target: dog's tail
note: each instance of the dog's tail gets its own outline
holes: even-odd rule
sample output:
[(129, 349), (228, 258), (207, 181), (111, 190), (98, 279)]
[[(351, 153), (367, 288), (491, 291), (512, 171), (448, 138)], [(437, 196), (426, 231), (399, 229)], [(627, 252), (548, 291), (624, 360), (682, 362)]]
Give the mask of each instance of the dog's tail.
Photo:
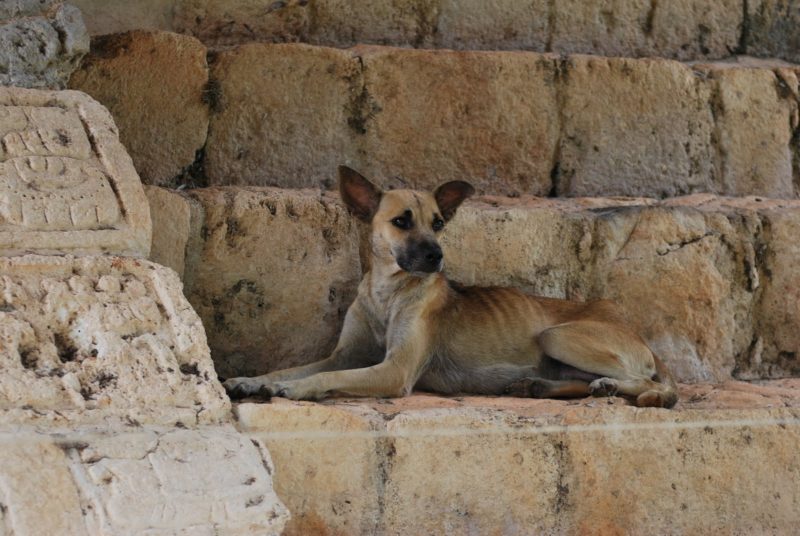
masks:
[(656, 372), (652, 379), (658, 385), (639, 394), (636, 400), (636, 405), (640, 407), (656, 407), (671, 408), (678, 402), (678, 392), (677, 385), (672, 375), (660, 359), (653, 353)]

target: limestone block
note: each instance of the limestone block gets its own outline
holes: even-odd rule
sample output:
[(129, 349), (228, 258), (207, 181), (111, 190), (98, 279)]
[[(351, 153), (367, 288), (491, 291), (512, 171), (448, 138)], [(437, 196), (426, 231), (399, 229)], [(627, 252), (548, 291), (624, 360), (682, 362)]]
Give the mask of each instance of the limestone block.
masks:
[(649, 0), (617, 0), (610, 2), (594, 0), (567, 0), (557, 2), (552, 13), (550, 50), (561, 53), (578, 53), (613, 56), (641, 57), (650, 55), (689, 60), (706, 57), (720, 58), (728, 56), (738, 47), (743, 15), (742, 0), (678, 0), (654, 3)]
[[(309, 403), (293, 404), (276, 403), (269, 406), (254, 404), (239, 404), (235, 408), (244, 433), (264, 443), (269, 450), (277, 470), (274, 482), (276, 492), (290, 508), (293, 515), (286, 528), (286, 536), (331, 533), (352, 534), (375, 534), (379, 526), (374, 512), (379, 511), (382, 492), (387, 442), (373, 436), (379, 427), (380, 415), (368, 407), (343, 408)], [(316, 508), (321, 504), (329, 505), (322, 512)]]
[(435, 31), (439, 1), (418, 0), (315, 0), (312, 4), (311, 26), (309, 30), (309, 42), (317, 44), (333, 46), (350, 46), (360, 43), (396, 45), (401, 46), (428, 46)]
[(149, 260), (173, 269), (181, 279), (184, 273), (186, 251), (191, 230), (191, 200), (174, 191), (154, 186), (145, 186), (144, 189), (148, 199), (153, 226), (152, 245)]
[(442, 0), (439, 14), (435, 40), (437, 47), (471, 50), (530, 50), (545, 52), (548, 42), (550, 2), (544, 0)]
[(745, 378), (754, 378), (797, 376), (800, 372), (800, 288), (800, 274), (797, 269), (800, 258), (800, 246), (797, 239), (800, 228), (800, 211), (796, 208), (776, 208), (759, 212), (764, 229), (757, 244), (761, 289), (754, 312), (757, 331), (745, 359), (741, 360), (737, 376)]
[(150, 31), (133, 31), (126, 33), (95, 37), (89, 54), (70, 80), (70, 87), (86, 92), (109, 109), (119, 128), (120, 140), (127, 149), (143, 182), (149, 184), (169, 184), (195, 161), (197, 151), (205, 145), (209, 118), (209, 104), (214, 89), (208, 85), (208, 70), (205, 46), (193, 37), (168, 32)]
[(175, 0), (137, 0), (133, 3), (129, 0), (69, 0), (81, 10), (88, 31), (91, 36), (125, 32), (132, 30), (173, 30), (173, 22), (175, 6)]
[[(711, 532), (791, 532), (798, 521), (798, 478), (800, 467), (796, 453), (800, 399), (797, 379), (762, 386), (733, 382), (720, 386), (703, 385), (684, 387), (676, 410), (631, 408), (619, 399), (568, 401), (473, 397), (446, 398), (422, 395), (386, 400), (343, 400), (314, 404), (273, 399), (273, 404), (238, 404), (239, 429), (268, 444), (276, 463), (275, 486), (295, 516), (287, 528), (290, 534), (355, 533), (410, 534), (526, 534), (536, 533), (645, 534)], [(631, 504), (631, 489), (641, 498)]]
[(779, 67), (774, 69), (739, 67), (735, 64), (717, 63), (705, 66), (694, 66), (695, 71), (705, 72), (711, 77), (714, 93), (710, 104), (714, 111), (715, 126), (714, 143), (718, 161), (716, 191), (728, 195), (758, 195), (777, 198), (792, 198), (797, 196), (793, 182), (792, 157), (793, 136), (798, 124), (798, 79), (795, 71)]
[(100, 438), (86, 443), (72, 455), (72, 470), (86, 508), (92, 513), (87, 520), (88, 532), (102, 534), (238, 534), (280, 534), (289, 514), (272, 489), (272, 474), (274, 470), (269, 454), (261, 444), (237, 433), (230, 427), (158, 432), (146, 429), (140, 433)]
[(200, 320), (181, 292), (181, 284), (173, 271), (147, 261), (121, 257), (50, 257), (31, 255), (0, 259), (0, 422), (49, 422), (88, 423), (119, 420), (135, 423), (189, 424), (219, 421), (229, 409), (229, 402), (217, 380)]
[(99, 429), (82, 427), (46, 432), (27, 429), (0, 431), (0, 532), (4, 534), (117, 534), (122, 535), (147, 534), (160, 535), (183, 534), (280, 535), (289, 513), (272, 490), (273, 467), (269, 454), (259, 441), (245, 437), (228, 425), (189, 430), (142, 427), (133, 429), (116, 427)]
[(800, 4), (795, 0), (747, 0), (748, 31), (746, 35), (746, 48), (748, 53), (756, 56), (777, 57), (795, 62), (800, 61), (800, 35), (797, 31), (797, 27), (800, 22)]
[(62, 89), (71, 73), (79, 64), (83, 55), (89, 50), (89, 38), (80, 11), (72, 5), (54, 0), (10, 0), (0, 7), (0, 85), (40, 88)]
[(308, 34), (310, 5), (308, 1), (294, 0), (275, 2), (265, 2), (261, 0), (229, 0), (223, 3), (215, 0), (176, 0), (175, 5), (174, 26), (177, 31), (195, 36), (208, 45), (221, 46), (255, 41), (278, 42), (300, 40)]
[(359, 150), (351, 163), (364, 174), (380, 183), (430, 189), (448, 180), (469, 180), (479, 191), (498, 194), (547, 194), (550, 189), (550, 175), (557, 143), (559, 122), (556, 89), (556, 58), (529, 53), (425, 51), (360, 46), (356, 51), (364, 65), (364, 100), (367, 104), (360, 127)]
[(119, 141), (113, 119), (103, 107), (82, 93), (72, 91), (56, 92), (8, 88), (0, 88), (0, 217), (0, 255), (17, 255), (25, 252), (93, 254), (106, 253), (147, 257), (150, 247), (150, 219), (148, 206), (139, 179), (127, 153)]
[(65, 451), (52, 442), (39, 440), (27, 434), (0, 432), (0, 506), (0, 534), (6, 535), (23, 534), (39, 535), (52, 534), (84, 534), (86, 529), (80, 507), (80, 499), (69, 469)]
[(205, 161), (205, 171), (211, 184), (245, 184), (293, 187), (333, 186), (336, 176), (336, 169), (352, 151), (351, 126), (358, 118), (358, 106), (361, 90), (356, 91), (354, 81), (359, 75), (359, 62), (350, 52), (303, 45), (286, 45), (250, 44), (219, 53), (211, 66), (211, 79), (217, 89), (215, 112), (211, 118)]
[(188, 256), (185, 276), (187, 296), (204, 321), (218, 372), (223, 376), (259, 374), (325, 357), (334, 345), (346, 311), (353, 299), (360, 276), (357, 225), (336, 200), (319, 192), (232, 187), (193, 190), (189, 194), (202, 205), (204, 213), (198, 250)]
[(594, 223), (593, 211), (627, 206), (636, 206), (656, 203), (651, 199), (576, 199), (568, 201), (524, 196), (516, 199), (493, 197), (485, 197), (471, 201), (460, 208), (456, 216), (447, 226), (441, 240), (444, 252), (445, 271), (450, 278), (463, 284), (485, 286), (513, 286), (537, 295), (558, 298), (585, 299), (587, 273), (591, 273), (590, 261), (592, 254)]
[(607, 196), (622, 195), (666, 197), (701, 191), (713, 191), (713, 153), (711, 143), (714, 121), (709, 104), (711, 89), (682, 64), (660, 60), (637, 60), (572, 56), (566, 62), (563, 113), (563, 135), (560, 150), (560, 164), (555, 178), (557, 195), (579, 196), (590, 195)]

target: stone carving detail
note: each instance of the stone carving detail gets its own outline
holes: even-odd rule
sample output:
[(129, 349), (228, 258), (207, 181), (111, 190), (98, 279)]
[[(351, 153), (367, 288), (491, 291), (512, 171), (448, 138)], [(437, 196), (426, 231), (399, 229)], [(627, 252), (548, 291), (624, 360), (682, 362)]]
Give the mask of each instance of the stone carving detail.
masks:
[(47, 92), (0, 87), (0, 254), (80, 252), (146, 255), (149, 248), (149, 217), (147, 203), (139, 180), (127, 154), (118, 141), (116, 128), (107, 111), (89, 97), (76, 92)]
[(30, 255), (0, 259), (0, 423), (35, 421), (39, 419), (91, 423), (124, 418), (143, 423), (192, 425), (217, 422), (229, 409), (229, 403), (216, 377), (200, 319), (183, 296), (178, 278), (171, 270), (143, 260), (120, 257), (86, 257)]

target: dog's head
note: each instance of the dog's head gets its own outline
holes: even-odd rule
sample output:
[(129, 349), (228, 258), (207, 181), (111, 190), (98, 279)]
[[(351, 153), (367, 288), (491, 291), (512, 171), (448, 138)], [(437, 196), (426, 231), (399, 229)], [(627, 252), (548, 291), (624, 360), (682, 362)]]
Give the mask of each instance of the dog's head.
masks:
[(443, 264), (443, 255), (437, 239), (445, 225), (454, 215), (459, 205), (474, 192), (474, 188), (466, 182), (454, 181), (443, 184), (432, 193), (409, 190), (394, 190), (383, 192), (357, 172), (345, 166), (339, 166), (339, 186), (341, 197), (353, 215), (372, 226), (372, 253), (381, 260), (395, 262), (402, 270), (412, 273), (431, 273), (441, 271)]

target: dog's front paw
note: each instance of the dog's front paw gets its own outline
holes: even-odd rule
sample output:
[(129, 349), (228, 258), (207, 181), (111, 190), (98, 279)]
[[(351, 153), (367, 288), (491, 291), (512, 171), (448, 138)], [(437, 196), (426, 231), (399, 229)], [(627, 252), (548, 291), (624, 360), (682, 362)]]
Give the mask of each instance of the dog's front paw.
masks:
[(269, 385), (262, 381), (256, 378), (241, 377), (228, 379), (223, 382), (223, 386), (232, 400), (236, 400), (251, 397), (258, 397), (268, 401), (273, 396), (274, 390), (273, 386)]
[(306, 381), (302, 380), (291, 380), (276, 382), (271, 386), (273, 396), (285, 398), (293, 400), (317, 400), (324, 397)]
[(608, 397), (615, 396), (619, 389), (619, 385), (616, 379), (604, 377), (603, 378), (599, 378), (591, 382), (589, 386), (589, 391), (592, 396), (599, 397)]

